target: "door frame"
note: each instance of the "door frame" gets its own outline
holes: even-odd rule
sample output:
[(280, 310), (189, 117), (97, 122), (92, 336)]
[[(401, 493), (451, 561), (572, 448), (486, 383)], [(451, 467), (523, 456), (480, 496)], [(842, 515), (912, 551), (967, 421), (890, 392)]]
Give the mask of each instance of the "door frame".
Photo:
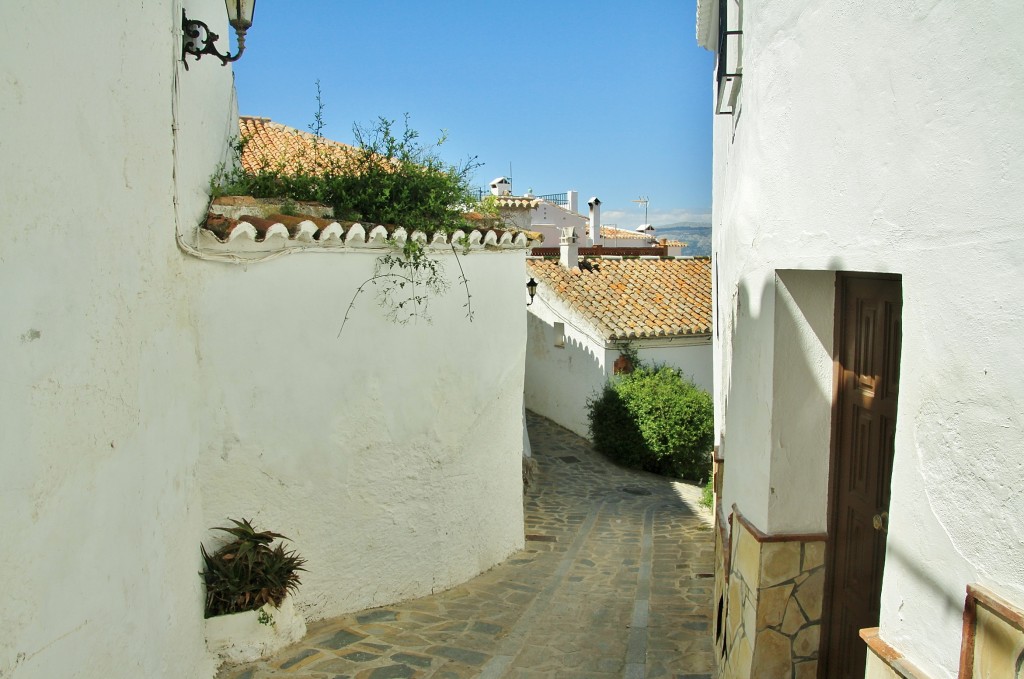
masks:
[[(829, 646), (833, 605), (831, 591), (835, 572), (834, 561), (836, 551), (835, 536), (837, 531), (836, 500), (838, 478), (837, 461), (841, 428), (839, 418), (841, 413), (839, 401), (842, 372), (841, 357), (841, 345), (844, 329), (844, 280), (854, 278), (896, 281), (900, 283), (901, 299), (903, 290), (901, 274), (847, 271), (836, 271), (835, 288), (833, 343), (833, 366), (829, 468), (826, 522), (827, 535), (825, 561), (825, 575), (820, 626), (818, 677), (823, 677), (825, 652)], [(902, 350), (899, 358), (902, 363)], [(892, 454), (895, 460), (895, 448)]]

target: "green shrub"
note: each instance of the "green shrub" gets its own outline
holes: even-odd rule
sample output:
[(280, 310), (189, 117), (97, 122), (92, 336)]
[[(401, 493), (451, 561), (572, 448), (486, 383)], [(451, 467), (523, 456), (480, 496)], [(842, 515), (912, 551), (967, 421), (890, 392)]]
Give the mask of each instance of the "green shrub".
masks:
[[(259, 198), (274, 198), (290, 201), (315, 201), (331, 205), (335, 219), (404, 227), (409, 232), (418, 229), (430, 234), (439, 231), (446, 233), (475, 228), (464, 216), (469, 208), (492, 217), (497, 215), (496, 209), (489, 210), (471, 191), (470, 181), (473, 171), (482, 166), (474, 156), (459, 164), (449, 164), (438, 155), (438, 150), (446, 141), (445, 134), (431, 145), (421, 144), (419, 132), (409, 127), (407, 116), (402, 129), (397, 128), (394, 121), (381, 116), (373, 126), (354, 125), (355, 146), (345, 156), (330, 151), (325, 144), (315, 144), (312, 151), (300, 151), (290, 158), (277, 164), (266, 162), (256, 171), (247, 172), (237, 164), (229, 168), (221, 168), (210, 180), (211, 195), (249, 195)], [(241, 139), (235, 145), (235, 153), (240, 158), (248, 139)]]
[[(479, 200), (469, 185), (474, 170), (482, 166), (475, 156), (455, 165), (442, 160), (437, 151), (448, 139), (445, 132), (432, 144), (424, 144), (405, 116), (401, 129), (393, 121), (381, 116), (373, 126), (354, 125), (355, 146), (343, 152), (322, 138), (324, 108), (318, 80), (312, 148), (304, 147), (282, 160), (256, 160), (256, 171), (243, 170), (240, 161), (249, 139), (242, 138), (234, 144), (236, 163), (221, 167), (210, 180), (211, 196), (240, 195), (283, 200), (282, 213), (297, 212), (296, 201), (312, 201), (331, 205), (334, 219), (371, 225), (400, 226), (410, 233), (418, 229), (430, 238), (436, 233), (455, 234), (459, 229), (468, 232), (481, 226), (465, 216), (471, 211), (484, 217), (489, 227), (505, 228), (494, 200)], [(358, 296), (372, 283), (389, 320), (403, 324), (416, 317), (429, 321), (429, 300), (444, 293), (449, 288), (442, 261), (418, 241), (408, 237), (400, 252), (379, 256), (374, 274), (355, 290), (342, 322), (343, 331)], [(466, 318), (473, 320), (470, 286), (460, 263), (456, 246), (468, 248), (468, 238), (449, 242), (459, 268), (458, 282), (466, 291)]]
[(701, 497), (699, 501), (700, 506), (710, 510), (714, 502), (714, 498), (713, 479), (709, 479), (702, 489)]
[(620, 376), (606, 386), (602, 392), (588, 403), (591, 434), (596, 450), (624, 465), (656, 473), (703, 481), (710, 476), (713, 435), (713, 408), (710, 395), (697, 387), (677, 370), (669, 367), (652, 368), (640, 366), (634, 372)]

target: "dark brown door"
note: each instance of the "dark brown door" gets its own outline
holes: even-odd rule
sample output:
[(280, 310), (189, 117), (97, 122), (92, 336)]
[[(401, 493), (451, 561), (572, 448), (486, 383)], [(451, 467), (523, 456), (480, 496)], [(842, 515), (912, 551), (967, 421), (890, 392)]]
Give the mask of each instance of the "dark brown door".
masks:
[(859, 629), (878, 626), (880, 599), (885, 550), (898, 393), (901, 338), (902, 286), (898, 277), (868, 277), (841, 273), (837, 281), (837, 332), (836, 401), (831, 468), (830, 518), (822, 644), (818, 676), (863, 679), (866, 646), (859, 636)]

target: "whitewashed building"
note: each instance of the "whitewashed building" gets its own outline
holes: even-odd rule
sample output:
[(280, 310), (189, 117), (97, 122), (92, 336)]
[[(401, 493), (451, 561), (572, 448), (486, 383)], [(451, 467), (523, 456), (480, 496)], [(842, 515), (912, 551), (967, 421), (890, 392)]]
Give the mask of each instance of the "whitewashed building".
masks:
[[(0, 676), (30, 679), (60, 677), (213, 677), (216, 664), (204, 641), (200, 542), (216, 540), (210, 528), (240, 517), (289, 536), (307, 562), (296, 604), (310, 620), (443, 590), (486, 570), (522, 546), (522, 403), (526, 326), (522, 280), (526, 243), (503, 233), (472, 231), (461, 264), (472, 287), (472, 324), (457, 290), (430, 301), (434, 324), (390, 324), (371, 298), (360, 299), (338, 337), (352, 291), (372, 275), (377, 258), (414, 233), (312, 220), (230, 219), (221, 233), (199, 229), (207, 210), (209, 182), (239, 131), (230, 69), (211, 56), (183, 65), (180, 1), (73, 3), (39, 0), (2, 12), (0, 70), (0, 291), (0, 385), (0, 577), (7, 586), (0, 621)], [(229, 36), (223, 0), (189, 0), (186, 14)], [(447, 243), (434, 243), (451, 278), (456, 269)], [(270, 26), (260, 40), (277, 41)], [(251, 33), (248, 50), (261, 49)]]
[(697, 41), (717, 54), (713, 195), (718, 538), (714, 632), (721, 677), (1020, 677), (1024, 660), (1024, 386), (1020, 339), (1024, 330), (1024, 99), (1024, 6), (1017, 0), (967, 4), (929, 0), (913, 3), (699, 0)]
[(679, 368), (705, 390), (712, 387), (711, 336), (711, 270), (708, 258), (666, 259), (655, 256), (634, 258), (617, 257), (580, 259), (574, 237), (565, 235), (560, 246), (560, 261), (535, 257), (527, 258), (527, 274), (538, 283), (537, 295), (529, 307), (525, 387), (526, 407), (585, 437), (590, 438), (587, 401), (599, 393), (615, 371), (615, 365), (626, 343), (648, 364), (666, 364)]

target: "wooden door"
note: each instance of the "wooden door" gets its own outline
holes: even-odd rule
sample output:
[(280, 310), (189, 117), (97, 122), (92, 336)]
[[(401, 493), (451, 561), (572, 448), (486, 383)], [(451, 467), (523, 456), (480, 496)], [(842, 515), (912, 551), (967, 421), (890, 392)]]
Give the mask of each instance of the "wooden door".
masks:
[(901, 336), (902, 287), (899, 277), (867, 277), (841, 273), (837, 281), (837, 343), (835, 408), (832, 449), (828, 554), (819, 676), (863, 679), (866, 646), (859, 636), (859, 629), (877, 626), (884, 562), (898, 394)]

